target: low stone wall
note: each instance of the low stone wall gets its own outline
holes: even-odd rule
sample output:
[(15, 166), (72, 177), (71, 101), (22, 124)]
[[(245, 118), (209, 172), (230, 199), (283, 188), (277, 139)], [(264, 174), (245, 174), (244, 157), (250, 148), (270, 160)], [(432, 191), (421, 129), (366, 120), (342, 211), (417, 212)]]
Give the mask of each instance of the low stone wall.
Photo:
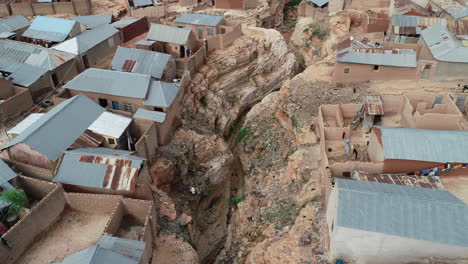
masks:
[(189, 59), (176, 59), (177, 77), (181, 77), (185, 71), (189, 71), (191, 75), (193, 75), (198, 71), (200, 67), (204, 65), (206, 58), (206, 45), (204, 44), (194, 53), (193, 53)]
[(151, 122), (153, 123), (145, 130), (143, 134), (136, 143), (135, 146), (135, 151), (137, 155), (138, 156), (146, 158), (147, 160), (151, 160), (151, 159), (156, 153), (156, 151), (158, 147), (158, 136), (156, 124), (155, 122)]
[(224, 29), (226, 33), (214, 36), (207, 40), (207, 48), (208, 52), (213, 50), (216, 49), (224, 49), (231, 45), (235, 40), (242, 36), (242, 27), (241, 23), (236, 23), (235, 26), (221, 26), (221, 29)]

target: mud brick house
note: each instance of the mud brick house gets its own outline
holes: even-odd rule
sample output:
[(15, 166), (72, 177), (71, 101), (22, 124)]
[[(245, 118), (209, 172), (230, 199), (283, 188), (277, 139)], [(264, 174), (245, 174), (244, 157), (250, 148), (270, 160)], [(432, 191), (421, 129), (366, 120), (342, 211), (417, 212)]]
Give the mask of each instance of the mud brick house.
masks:
[(188, 27), (192, 29), (195, 34), (196, 38), (199, 40), (207, 39), (215, 35), (221, 34), (223, 33), (220, 26), (224, 24), (224, 15), (197, 14), (199, 13), (184, 13), (175, 19), (174, 22), (177, 26)]
[[(257, 1), (255, 0), (218, 0), (214, 1), (215, 8), (224, 9), (243, 9), (243, 10), (256, 8), (257, 6)], [(188, 5), (186, 4), (192, 5), (193, 3), (189, 4), (189, 3), (194, 1), (192, 0), (179, 0), (179, 3), (183, 1), (184, 5)]]
[(151, 24), (151, 26), (147, 38), (150, 41), (154, 41), (148, 49), (155, 51), (169, 54), (176, 58), (184, 58), (189, 56), (196, 51), (197, 47), (197, 41), (195, 37), (193, 32), (188, 28), (182, 28), (171, 26), (159, 24)]
[(146, 17), (137, 18), (129, 17), (125, 17), (120, 20), (113, 23), (111, 25), (121, 32), (123, 42), (126, 42), (146, 32), (148, 32), (149, 28), (149, 25)]
[(418, 79), (417, 45), (413, 44), (387, 43), (375, 43), (365, 40), (359, 41), (351, 37), (338, 44), (337, 49), (337, 57), (335, 66), (333, 72), (333, 82), (355, 82), (373, 80), (385, 80)]
[(97, 105), (84, 95), (78, 95), (60, 104), (41, 117), (10, 142), (6, 145), (2, 147), (2, 151), (7, 153), (9, 159), (15, 162), (28, 164), (45, 169), (53, 170), (61, 154), (74, 144), (77, 146), (88, 145), (83, 143), (81, 137), (90, 125), (104, 112), (103, 108)]
[(329, 199), (327, 211), (327, 218), (330, 240), (330, 254), (333, 259), (340, 258), (359, 261), (361, 263), (380, 263), (425, 262), (424, 260), (436, 258), (453, 261), (455, 263), (462, 263), (468, 256), (468, 206), (448, 191), (383, 183), (337, 179)]
[(145, 159), (137, 156), (132, 156), (133, 152), (127, 151), (102, 148), (80, 148), (66, 151), (60, 159), (58, 163), (57, 172), (53, 179), (54, 182), (62, 182), (67, 190), (83, 192), (118, 194), (128, 196), (133, 194), (136, 190), (136, 186), (140, 172), (142, 171)]
[(29, 89), (25, 88), (14, 86), (11, 81), (0, 77), (0, 120), (6, 121), (14, 118), (27, 111), (32, 108), (34, 104)]
[(37, 16), (33, 21), (27, 30), (22, 34), (22, 38), (23, 38), (28, 42), (44, 46), (46, 47), (50, 47), (55, 44), (65, 41), (67, 39), (72, 38), (76, 36), (82, 32), (81, 25), (77, 22), (73, 20), (58, 18), (42, 16)]
[(422, 38), (420, 38), (418, 43), (422, 46), (419, 59), (422, 66), (422, 71), (421, 75), (422, 79), (441, 80), (451, 80), (466, 79), (468, 68), (468, 35), (460, 35), (456, 36), (447, 29), (447, 27), (440, 24), (437, 24), (421, 31)]
[(28, 27), (31, 23), (30, 21), (23, 16), (19, 15), (17, 15), (0, 20), (0, 38), (5, 39), (17, 39)]
[(0, 6), (1, 13), (8, 13), (5, 15), (21, 15), (35, 17), (33, 16), (48, 15), (65, 14), (69, 15), (71, 14), (86, 15), (90, 14), (91, 1), (87, 0), (62, 0), (58, 1), (46, 0), (14, 0), (16, 1), (5, 0)]
[(113, 58), (112, 65), (112, 69), (114, 70), (126, 72), (131, 72), (149, 75), (156, 80), (160, 80), (168, 82), (172, 82), (176, 75), (176, 64), (174, 58), (167, 54), (141, 49), (134, 49), (119, 47)]
[(7, 231), (3, 236), (3, 240), (7, 240), (11, 248), (0, 244), (0, 263), (4, 264), (23, 263), (55, 263), (60, 262), (68, 264), (75, 263), (85, 264), (112, 263), (130, 263), (147, 264), (151, 263), (153, 242), (157, 233), (157, 215), (152, 202), (143, 200), (125, 198), (119, 195), (88, 194), (64, 192), (62, 185), (45, 182), (26, 177), (19, 176), (21, 187), (33, 201), (38, 201), (33, 204), (29, 213)]
[(365, 16), (363, 23), (364, 32), (368, 33), (381, 32), (386, 32), (389, 28), (390, 23), (390, 19), (388, 15), (384, 13), (367, 13)]
[(79, 62), (75, 55), (55, 50), (20, 42), (7, 40), (0, 40), (0, 71), (3, 75), (8, 77), (15, 85), (28, 88), (34, 100), (37, 101), (40, 95), (61, 85), (62, 83), (71, 79), (78, 74), (80, 69)]
[(92, 68), (85, 71), (69, 82), (64, 86), (72, 96), (79, 94), (84, 94), (102, 106), (111, 109), (133, 113), (139, 108), (144, 108), (150, 110), (167, 111), (168, 107), (175, 101), (176, 97), (180, 97), (180, 87), (175, 84), (151, 80), (151, 76), (142, 74), (107, 70), (96, 69)]
[(82, 25), (86, 26), (86, 29), (91, 30), (89, 29), (93, 29), (102, 25), (110, 24), (112, 23), (114, 19), (112, 14), (95, 14), (97, 15), (77, 16), (73, 17), (72, 19), (76, 21)]
[[(369, 157), (372, 162), (382, 162), (383, 166), (384, 172), (392, 173), (405, 172), (409, 173), (437, 167), (447, 164), (468, 163), (468, 140), (468, 131), (462, 130), (436, 130), (409, 128), (393, 127), (379, 127), (373, 128), (369, 138), (368, 153)], [(455, 168), (454, 164), (454, 168), (448, 172), (451, 175), (459, 175), (467, 172), (468, 170), (460, 166)], [(444, 173), (440, 172), (441, 176)]]
[(92, 67), (97, 67), (108, 68), (110, 59), (113, 55), (119, 44), (121, 44), (122, 40), (120, 32), (113, 26), (106, 24), (84, 32), (73, 38), (65, 41), (53, 47), (53, 49), (77, 55), (80, 60), (81, 64), (83, 70)]

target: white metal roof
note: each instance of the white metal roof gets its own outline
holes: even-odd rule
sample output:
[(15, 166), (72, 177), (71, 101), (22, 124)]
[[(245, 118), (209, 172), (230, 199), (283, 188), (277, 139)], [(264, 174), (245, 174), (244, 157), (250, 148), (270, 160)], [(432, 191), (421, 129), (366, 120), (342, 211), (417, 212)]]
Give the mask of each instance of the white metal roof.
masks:
[(127, 117), (112, 113), (108, 112), (103, 112), (99, 118), (94, 121), (88, 129), (96, 133), (106, 136), (114, 137), (115, 138), (119, 138), (124, 132), (130, 124), (132, 119)]

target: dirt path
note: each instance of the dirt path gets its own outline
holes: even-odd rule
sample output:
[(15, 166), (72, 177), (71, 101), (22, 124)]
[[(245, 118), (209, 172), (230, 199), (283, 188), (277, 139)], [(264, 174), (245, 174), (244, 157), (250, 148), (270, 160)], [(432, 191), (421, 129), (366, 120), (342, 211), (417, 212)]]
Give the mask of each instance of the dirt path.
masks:
[(442, 181), (446, 190), (449, 191), (463, 201), (468, 204), (468, 177), (459, 178), (453, 177), (455, 178), (443, 178)]

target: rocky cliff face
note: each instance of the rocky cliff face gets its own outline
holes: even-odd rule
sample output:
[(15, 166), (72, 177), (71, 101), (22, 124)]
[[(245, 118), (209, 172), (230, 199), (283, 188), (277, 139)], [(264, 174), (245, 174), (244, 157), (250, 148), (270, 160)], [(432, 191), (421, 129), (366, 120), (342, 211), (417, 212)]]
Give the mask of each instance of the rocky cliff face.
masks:
[(208, 58), (206, 66), (202, 68), (200, 72), (194, 75), (185, 101), (186, 113), (185, 120), (189, 122), (197, 121), (206, 125), (212, 130), (227, 135), (240, 115), (270, 92), (279, 89), (283, 81), (293, 76), (296, 72), (297, 66), (294, 54), (289, 51), (285, 42), (280, 33), (275, 30), (271, 30), (259, 28), (245, 28), (243, 36), (239, 39), (228, 49), (215, 51)]

